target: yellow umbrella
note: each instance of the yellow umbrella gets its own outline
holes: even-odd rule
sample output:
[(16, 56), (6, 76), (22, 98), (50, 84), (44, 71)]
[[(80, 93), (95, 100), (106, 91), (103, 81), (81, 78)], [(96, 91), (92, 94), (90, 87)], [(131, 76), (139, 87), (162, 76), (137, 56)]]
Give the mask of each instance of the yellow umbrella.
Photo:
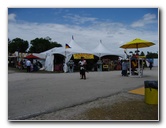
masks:
[[(151, 47), (149, 46), (156, 45), (152, 42), (148, 41), (137, 38), (133, 40), (129, 42), (128, 42), (125, 44), (119, 47), (121, 48), (128, 49), (137, 48), (137, 52), (138, 50), (138, 48)], [(138, 70), (139, 76), (142, 76), (143, 73), (141, 69), (140, 68), (140, 63), (138, 63)], [(130, 75), (132, 74), (131, 71), (132, 73), (131, 68), (131, 64), (130, 66)], [(131, 63), (131, 59), (130, 62)]]
[(133, 40), (129, 42), (128, 42), (125, 44), (119, 47), (121, 48), (128, 49), (137, 48), (138, 51), (138, 48), (151, 47), (149, 46), (156, 45), (152, 42), (148, 41), (137, 38)]

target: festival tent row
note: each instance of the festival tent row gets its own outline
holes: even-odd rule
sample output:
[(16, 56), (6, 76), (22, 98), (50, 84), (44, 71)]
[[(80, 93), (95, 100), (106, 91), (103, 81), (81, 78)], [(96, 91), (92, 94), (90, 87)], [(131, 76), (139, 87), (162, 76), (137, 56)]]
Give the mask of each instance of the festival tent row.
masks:
[[(45, 70), (49, 71), (53, 71), (54, 69), (54, 54), (60, 54), (64, 56), (65, 56), (65, 60), (63, 69), (65, 73), (66, 71), (67, 73), (67, 62), (71, 59), (72, 55), (77, 54), (90, 54), (88, 55), (92, 54), (98, 56), (99, 58), (105, 55), (114, 55), (116, 54), (112, 54), (109, 50), (104, 47), (101, 41), (100, 42), (98, 46), (94, 49), (90, 51), (91, 50), (87, 50), (78, 45), (74, 40), (73, 36), (71, 40), (65, 47), (53, 48), (47, 51), (41, 53), (39, 54), (44, 54), (46, 58), (45, 63)], [(119, 56), (118, 54), (117, 56)]]

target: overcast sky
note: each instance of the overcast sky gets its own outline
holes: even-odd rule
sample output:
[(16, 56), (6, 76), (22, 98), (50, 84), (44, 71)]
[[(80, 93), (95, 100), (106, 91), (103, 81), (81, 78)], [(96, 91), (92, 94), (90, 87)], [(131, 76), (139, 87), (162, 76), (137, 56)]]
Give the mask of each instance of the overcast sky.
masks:
[(144, 51), (146, 55), (146, 51), (154, 52), (158, 51), (159, 38), (158, 31), (158, 8), (8, 8), (8, 38), (11, 40), (17, 37), (30, 41), (36, 38), (44, 38), (48, 36), (54, 41), (58, 42), (64, 46), (65, 44), (70, 42), (72, 34), (76, 43), (83, 47), (87, 49), (92, 49), (97, 46), (101, 39), (104, 46), (111, 51), (116, 54), (123, 54), (124, 49), (118, 48), (123, 44), (132, 40), (136, 38), (141, 38), (141, 39), (150, 41), (155, 43), (157, 45), (147, 48), (143, 48), (139, 51)]

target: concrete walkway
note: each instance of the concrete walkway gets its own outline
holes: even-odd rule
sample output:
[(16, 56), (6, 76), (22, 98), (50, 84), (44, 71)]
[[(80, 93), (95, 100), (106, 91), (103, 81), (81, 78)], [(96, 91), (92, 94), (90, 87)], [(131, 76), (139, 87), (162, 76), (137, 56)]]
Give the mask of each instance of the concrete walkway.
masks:
[(142, 78), (128, 77), (121, 77), (121, 71), (97, 72), (91, 72), (87, 73), (87, 80), (80, 80), (79, 73), (24, 73), (20, 73), (9, 71), (8, 74), (8, 119), (10, 120), (25, 119), (29, 117), (58, 110), (92, 101), (102, 97), (106, 97), (122, 92), (126, 92), (130, 90), (135, 88), (144, 86), (144, 80), (158, 80), (158, 68), (153, 66), (153, 70), (149, 70), (148, 68), (144, 70), (144, 75)]

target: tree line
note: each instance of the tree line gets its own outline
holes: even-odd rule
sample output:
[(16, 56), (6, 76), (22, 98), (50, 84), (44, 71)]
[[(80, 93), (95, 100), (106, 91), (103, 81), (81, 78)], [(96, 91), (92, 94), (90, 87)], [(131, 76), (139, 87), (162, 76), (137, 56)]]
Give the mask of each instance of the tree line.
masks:
[(43, 52), (52, 48), (57, 47), (61, 47), (63, 46), (59, 43), (52, 41), (53, 40), (49, 37), (45, 37), (47, 38), (36, 38), (30, 41), (31, 46), (29, 48), (29, 44), (27, 40), (24, 40), (20, 38), (16, 38), (12, 40), (8, 39), (8, 52), (10, 53), (14, 53), (16, 51), (24, 53), (24, 52), (33, 53), (38, 53)]
[[(153, 53), (148, 51), (146, 55), (146, 58), (158, 58), (158, 51), (157, 53)], [(140, 56), (145, 56), (144, 52), (141, 52)]]

